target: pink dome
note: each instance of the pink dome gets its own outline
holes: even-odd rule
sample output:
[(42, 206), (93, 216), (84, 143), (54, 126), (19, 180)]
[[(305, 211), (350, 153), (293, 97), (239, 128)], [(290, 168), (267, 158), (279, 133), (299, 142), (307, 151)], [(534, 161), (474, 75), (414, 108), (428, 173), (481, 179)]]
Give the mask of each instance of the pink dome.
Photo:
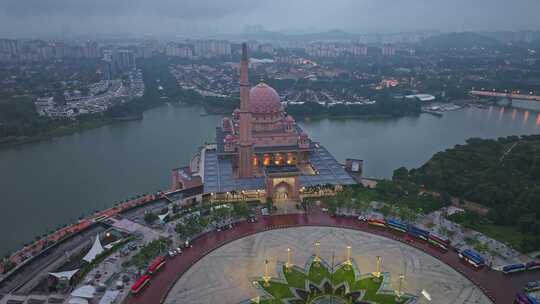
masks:
[(301, 138), (308, 138), (309, 137), (307, 133), (306, 132), (302, 132), (300, 135)]
[(250, 106), (250, 111), (254, 113), (273, 113), (282, 111), (282, 106), (280, 102), (280, 98), (277, 92), (271, 87), (264, 83), (260, 83), (256, 86), (250, 89), (250, 98), (249, 102)]
[(225, 141), (228, 142), (234, 141), (234, 137), (230, 134), (229, 134), (225, 136)]

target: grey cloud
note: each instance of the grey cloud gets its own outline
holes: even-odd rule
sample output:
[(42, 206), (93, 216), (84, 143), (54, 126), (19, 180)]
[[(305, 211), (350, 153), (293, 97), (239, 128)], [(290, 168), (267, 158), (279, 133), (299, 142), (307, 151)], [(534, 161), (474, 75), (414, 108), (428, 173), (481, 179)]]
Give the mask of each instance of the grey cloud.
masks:
[(0, 35), (35, 34), (90, 33), (158, 33), (187, 35), (197, 32), (232, 32), (239, 31), (247, 24), (262, 24), (267, 28), (276, 30), (291, 28), (312, 28), (323, 30), (338, 28), (356, 32), (371, 31), (402, 31), (422, 29), (437, 29), (445, 31), (478, 30), (503, 30), (540, 29), (540, 24), (534, 12), (540, 11), (540, 1), (536, 0), (360, 0), (268, 0), (264, 1), (250, 0), (0, 0)]

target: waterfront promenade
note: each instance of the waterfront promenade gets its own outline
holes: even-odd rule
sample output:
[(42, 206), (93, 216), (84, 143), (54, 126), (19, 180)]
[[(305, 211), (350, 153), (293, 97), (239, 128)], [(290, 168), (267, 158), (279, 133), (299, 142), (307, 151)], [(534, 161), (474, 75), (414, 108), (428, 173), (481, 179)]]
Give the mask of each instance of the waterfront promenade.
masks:
[[(317, 226), (338, 227), (363, 231), (406, 243), (404, 238), (389, 231), (370, 227), (364, 222), (359, 221), (355, 218), (337, 217), (331, 217), (317, 209), (307, 214), (292, 214), (262, 217), (258, 222), (254, 223), (241, 222), (232, 229), (218, 232), (212, 232), (205, 234), (193, 241), (193, 247), (185, 250), (181, 255), (169, 261), (162, 271), (153, 276), (151, 282), (139, 295), (130, 297), (126, 302), (131, 304), (140, 303), (163, 303), (168, 293), (182, 275), (193, 265), (203, 257), (212, 251), (232, 241), (267, 230), (306, 226)], [(540, 280), (540, 271), (520, 273), (506, 276), (499, 272), (485, 268), (477, 271), (460, 261), (456, 252), (452, 251), (444, 253), (424, 243), (416, 241), (410, 245), (438, 259), (466, 277), (483, 291), (485, 295), (497, 304), (507, 304), (512, 302), (516, 292), (520, 291), (527, 282), (533, 280)]]

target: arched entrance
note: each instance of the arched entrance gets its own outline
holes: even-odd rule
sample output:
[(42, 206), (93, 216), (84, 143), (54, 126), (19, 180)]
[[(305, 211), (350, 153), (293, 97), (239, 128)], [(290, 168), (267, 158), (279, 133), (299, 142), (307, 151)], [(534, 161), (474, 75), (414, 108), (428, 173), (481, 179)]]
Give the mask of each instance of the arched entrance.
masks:
[(291, 192), (291, 187), (287, 182), (283, 181), (276, 185), (273, 192), (274, 192), (274, 198), (272, 198), (276, 201), (287, 201)]

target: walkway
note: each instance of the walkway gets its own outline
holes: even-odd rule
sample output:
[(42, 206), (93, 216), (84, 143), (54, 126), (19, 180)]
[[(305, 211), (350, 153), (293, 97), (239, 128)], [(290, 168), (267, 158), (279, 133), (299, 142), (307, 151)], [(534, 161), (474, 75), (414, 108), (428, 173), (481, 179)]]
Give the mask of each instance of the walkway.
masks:
[[(322, 226), (339, 227), (358, 230), (371, 233), (404, 242), (403, 238), (383, 229), (372, 228), (354, 218), (332, 217), (320, 212), (316, 211), (307, 215), (301, 214), (281, 215), (261, 218), (259, 222), (253, 223), (244, 222), (237, 225), (234, 229), (217, 232), (210, 232), (193, 241), (193, 247), (187, 250), (180, 256), (169, 261), (162, 271), (153, 277), (150, 285), (138, 295), (128, 299), (127, 303), (162, 303), (177, 280), (195, 263), (208, 253), (234, 240), (266, 230), (303, 226)], [(411, 245), (431, 255), (447, 264), (466, 277), (479, 287), (495, 304), (505, 304), (512, 303), (516, 292), (520, 291), (527, 282), (533, 280), (540, 280), (540, 271), (520, 273), (506, 276), (499, 272), (485, 268), (477, 271), (462, 263), (455, 252), (442, 253), (428, 245), (420, 242), (416, 242)]]

